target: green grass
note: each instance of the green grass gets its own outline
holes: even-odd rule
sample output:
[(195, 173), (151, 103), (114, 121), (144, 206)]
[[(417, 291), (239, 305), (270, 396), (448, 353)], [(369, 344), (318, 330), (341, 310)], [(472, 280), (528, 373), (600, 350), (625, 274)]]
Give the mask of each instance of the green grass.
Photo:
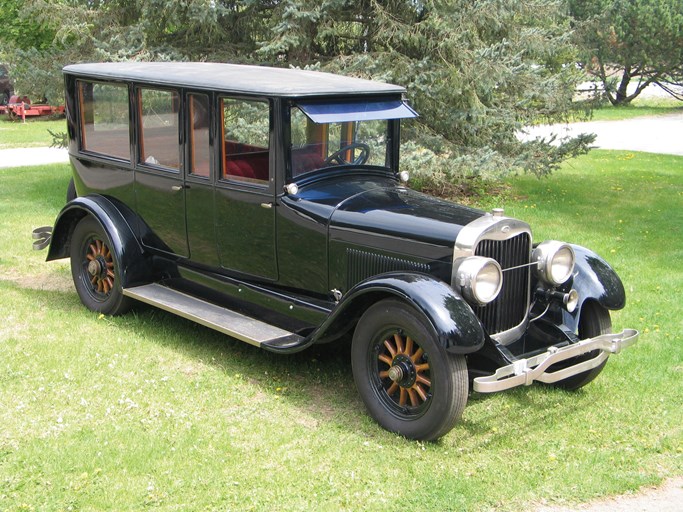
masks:
[(683, 102), (672, 98), (651, 98), (641, 99), (637, 98), (631, 104), (615, 107), (608, 103), (601, 107), (593, 110), (591, 121), (602, 121), (623, 120), (646, 116), (654, 116), (678, 113), (683, 113)]
[(436, 510), (527, 510), (540, 503), (573, 503), (657, 483), (665, 476), (683, 474), (682, 301), (683, 158), (634, 153), (596, 151), (570, 163), (549, 179), (517, 178), (511, 184), (516, 200), (504, 203), (507, 213), (531, 222), (538, 240), (552, 237), (587, 245), (605, 256), (622, 275), (628, 294), (628, 307), (614, 315), (615, 328), (634, 327), (643, 331), (638, 345), (612, 358), (600, 378), (579, 392), (569, 393), (538, 385), (489, 396), (472, 396), (460, 425), (436, 444), (408, 441), (379, 428), (366, 414), (353, 386), (347, 346), (321, 347), (293, 356), (276, 356), (157, 310), (145, 307), (119, 318), (101, 317), (82, 307), (71, 284), (68, 260), (44, 263), (45, 252), (31, 251), (31, 229), (52, 223), (62, 204), (70, 172), (66, 165), (0, 170), (0, 404), (0, 510)]
[(11, 121), (5, 116), (0, 116), (0, 150), (4, 149), (28, 147), (44, 147), (52, 145), (53, 139), (48, 130), (57, 133), (66, 131), (66, 123), (65, 119), (49, 119), (41, 118), (29, 119), (23, 124), (21, 120), (15, 121)]

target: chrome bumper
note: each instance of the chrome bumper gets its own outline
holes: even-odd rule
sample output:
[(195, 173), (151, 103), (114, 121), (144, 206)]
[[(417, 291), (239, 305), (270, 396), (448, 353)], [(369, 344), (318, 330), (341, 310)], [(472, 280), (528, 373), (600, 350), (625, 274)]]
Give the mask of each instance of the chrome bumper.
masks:
[(32, 235), (33, 240), (35, 240), (33, 243), (33, 250), (41, 250), (45, 248), (50, 244), (52, 236), (52, 226), (43, 226), (33, 230)]
[[(535, 381), (547, 383), (554, 383), (597, 367), (611, 355), (618, 353), (623, 349), (630, 346), (636, 342), (639, 334), (637, 330), (627, 329), (619, 333), (606, 334), (583, 340), (571, 345), (560, 348), (550, 347), (547, 352), (525, 359), (521, 359), (509, 365), (501, 367), (493, 375), (474, 378), (473, 391), (484, 393), (501, 391), (522, 385), (530, 385)], [(600, 353), (595, 357), (572, 366), (550, 373), (545, 372), (552, 365), (570, 358), (577, 357), (596, 350)]]

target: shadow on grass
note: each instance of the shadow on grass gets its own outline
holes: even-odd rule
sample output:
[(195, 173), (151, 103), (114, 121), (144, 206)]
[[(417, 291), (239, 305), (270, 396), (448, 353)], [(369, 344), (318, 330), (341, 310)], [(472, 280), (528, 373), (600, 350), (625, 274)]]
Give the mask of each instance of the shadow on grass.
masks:
[[(239, 373), (261, 392), (277, 396), (295, 406), (329, 422), (337, 424), (351, 431), (360, 430), (365, 408), (356, 393), (351, 370), (350, 357), (350, 339), (345, 339), (333, 344), (314, 346), (302, 352), (288, 355), (274, 353), (263, 350), (167, 312), (138, 302), (129, 314), (118, 317), (104, 317), (118, 330), (129, 333), (159, 346), (218, 369), (228, 377)], [(36, 308), (58, 310), (65, 314), (74, 316), (73, 323), (97, 318), (98, 314), (87, 310), (81, 304), (75, 291), (65, 292), (50, 290), (31, 289), (10, 281), (5, 281), (30, 301), (36, 303)], [(277, 387), (287, 391), (282, 393), (275, 392)]]
[[(356, 391), (350, 364), (350, 340), (328, 345), (318, 345), (299, 353), (288, 355), (275, 354), (247, 344), (172, 314), (140, 303), (129, 314), (119, 317), (104, 317), (114, 328), (220, 370), (227, 378), (239, 373), (260, 392), (277, 397), (312, 417), (351, 433), (388, 442), (401, 438), (382, 429), (369, 418)], [(536, 385), (529, 388), (520, 388), (497, 394), (471, 393), (469, 403), (460, 422), (449, 435), (432, 445), (436, 447), (456, 443), (461, 453), (475, 452), (523, 432), (527, 435), (537, 432), (539, 436), (545, 437), (554, 424), (563, 422), (565, 418), (595, 405), (583, 390), (571, 393), (548, 386)], [(48, 309), (73, 316), (73, 324), (98, 318), (98, 314), (87, 310), (82, 306), (75, 291), (36, 290), (5, 281), (39, 309)]]

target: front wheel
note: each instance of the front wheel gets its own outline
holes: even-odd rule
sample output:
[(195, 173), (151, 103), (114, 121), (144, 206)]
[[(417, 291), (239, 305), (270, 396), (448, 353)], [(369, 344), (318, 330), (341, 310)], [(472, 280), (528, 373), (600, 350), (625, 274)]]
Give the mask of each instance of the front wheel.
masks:
[(467, 400), (468, 392), (467, 366), (464, 357), (447, 352), (436, 339), (426, 319), (404, 303), (396, 300), (386, 299), (372, 306), (362, 316), (355, 330), (352, 345), (352, 369), (357, 389), (371, 416), (384, 428), (410, 438), (424, 440), (435, 440), (449, 432), (461, 416)]
[[(582, 307), (578, 330), (579, 339), (587, 339), (612, 332), (611, 320), (609, 311), (596, 302), (588, 302)], [(607, 359), (599, 365), (592, 369), (555, 383), (555, 386), (571, 391), (578, 389), (586, 385), (595, 379), (605, 367)], [(597, 351), (593, 351), (581, 357), (577, 362), (594, 358), (598, 355)]]
[(123, 295), (119, 276), (120, 266), (109, 237), (97, 221), (93, 217), (87, 216), (76, 225), (71, 239), (70, 254), (72, 275), (75, 287), (82, 302), (88, 309), (110, 315), (118, 315), (126, 312), (131, 306), (131, 299)]

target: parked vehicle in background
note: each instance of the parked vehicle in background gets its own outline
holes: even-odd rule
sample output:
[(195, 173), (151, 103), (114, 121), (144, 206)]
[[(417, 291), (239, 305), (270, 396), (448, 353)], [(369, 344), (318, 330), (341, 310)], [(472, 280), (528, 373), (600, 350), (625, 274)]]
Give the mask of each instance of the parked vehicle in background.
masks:
[(71, 65), (64, 68), (70, 157), (74, 172), (71, 198), (51, 228), (36, 229), (37, 247), (49, 246), (48, 260), (70, 258), (74, 285), (85, 307), (111, 316), (126, 312), (137, 299), (265, 349), (285, 354), (352, 336), (352, 370), (357, 389), (372, 417), (387, 429), (411, 438), (433, 440), (447, 433), (461, 417), (471, 387), (480, 393), (495, 392), (539, 381), (574, 390), (587, 384), (601, 372), (609, 356), (637, 341), (635, 329), (611, 334), (610, 311), (625, 307), (625, 289), (615, 272), (600, 256), (580, 246), (552, 240), (534, 242), (529, 224), (505, 215), (502, 209), (486, 212), (430, 197), (407, 188), (408, 175), (399, 171), (400, 121), (417, 115), (403, 100), (403, 87), (310, 71), (204, 63), (116, 63)]
[(12, 95), (6, 105), (0, 107), (0, 113), (6, 113), (11, 120), (20, 119), (25, 122), (26, 117), (35, 117), (59, 114), (64, 114), (64, 106), (53, 106), (45, 104), (31, 104), (30, 99), (26, 96), (21, 96)]

